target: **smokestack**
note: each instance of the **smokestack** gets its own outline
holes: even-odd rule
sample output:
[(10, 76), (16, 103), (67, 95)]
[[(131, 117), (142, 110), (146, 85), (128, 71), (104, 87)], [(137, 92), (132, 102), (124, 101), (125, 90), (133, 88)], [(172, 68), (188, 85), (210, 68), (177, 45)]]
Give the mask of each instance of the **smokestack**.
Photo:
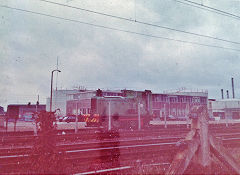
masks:
[(229, 99), (229, 91), (227, 89), (226, 93), (227, 91), (227, 99)]
[(232, 92), (233, 98), (235, 98), (234, 89), (234, 80), (235, 79), (231, 78), (232, 84)]
[(224, 96), (223, 89), (221, 89), (221, 94), (223, 100), (224, 98)]

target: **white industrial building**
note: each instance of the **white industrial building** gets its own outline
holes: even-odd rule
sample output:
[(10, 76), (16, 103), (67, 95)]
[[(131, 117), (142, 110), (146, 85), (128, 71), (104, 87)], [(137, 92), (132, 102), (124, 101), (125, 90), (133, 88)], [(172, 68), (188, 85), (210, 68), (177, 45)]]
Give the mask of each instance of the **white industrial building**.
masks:
[[(72, 100), (90, 98), (96, 95), (96, 90), (77, 89), (73, 90), (53, 90), (52, 103), (52, 111), (59, 110), (57, 111), (58, 115), (65, 116), (67, 115), (67, 101)], [(114, 92), (116, 91), (105, 90), (103, 93), (103, 95), (117, 95), (115, 94), (119, 91)], [(50, 98), (47, 98), (46, 106), (46, 110), (49, 111), (50, 111)], [(120, 91), (119, 92), (120, 94)]]
[[(156, 93), (152, 94), (152, 107), (154, 114), (158, 117), (162, 117), (162, 113), (168, 111), (170, 115), (177, 116), (185, 116), (188, 112), (192, 105), (199, 104), (207, 104), (208, 95), (207, 91), (189, 91), (185, 90), (185, 91), (166, 92), (160, 94)], [(57, 110), (58, 115), (65, 116), (74, 113), (75, 107), (76, 105), (70, 103), (77, 101), (81, 102), (79, 110), (84, 114), (90, 111), (90, 98), (96, 95), (96, 90), (76, 89), (74, 90), (54, 90), (53, 92), (52, 107), (52, 111)], [(102, 93), (103, 96), (122, 96), (124, 90), (103, 90)], [(50, 109), (50, 98), (47, 98), (46, 109), (48, 112)], [(138, 92), (136, 91), (128, 91), (131, 92)], [(124, 91), (128, 92), (127, 90)], [(165, 103), (165, 108), (164, 106)]]
[(239, 99), (233, 98), (235, 99), (220, 99), (222, 100), (209, 99), (208, 104), (209, 113), (210, 117), (212, 117), (222, 119), (240, 119), (240, 99)]
[[(65, 116), (66, 114), (66, 103), (68, 99), (68, 95), (72, 94), (79, 93), (80, 90), (53, 90), (52, 103), (52, 111), (58, 110), (59, 115), (61, 115)], [(46, 106), (46, 110), (49, 111), (50, 111), (50, 98), (47, 98)]]

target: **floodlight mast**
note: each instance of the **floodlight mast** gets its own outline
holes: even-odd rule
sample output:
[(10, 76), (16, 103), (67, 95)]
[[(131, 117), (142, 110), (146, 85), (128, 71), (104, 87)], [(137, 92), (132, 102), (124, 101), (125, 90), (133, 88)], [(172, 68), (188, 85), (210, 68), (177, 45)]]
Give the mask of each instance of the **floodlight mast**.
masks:
[(51, 74), (51, 88), (50, 101), (50, 112), (52, 112), (52, 92), (53, 86), (52, 88), (53, 84), (53, 74), (55, 71), (60, 72), (62, 72), (60, 70), (56, 69), (52, 71)]

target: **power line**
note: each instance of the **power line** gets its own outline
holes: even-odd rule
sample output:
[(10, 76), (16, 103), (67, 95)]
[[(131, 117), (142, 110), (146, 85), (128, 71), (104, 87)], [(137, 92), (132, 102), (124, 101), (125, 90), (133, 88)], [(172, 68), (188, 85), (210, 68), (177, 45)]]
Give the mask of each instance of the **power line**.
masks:
[(200, 37), (208, 38), (216, 40), (230, 43), (235, 44), (240, 44), (240, 42), (232, 41), (226, 39), (215, 37), (213, 36), (200, 34), (187, 31), (182, 30), (169, 27), (165, 26), (163, 26), (146, 22), (142, 21), (136, 20), (136, 17), (135, 19), (131, 19), (119, 16), (109, 14), (95, 11), (87, 9), (74, 6), (72, 6), (64, 4), (51, 1), (45, 0), (38, 0), (44, 2), (61, 6), (70, 8), (79, 10), (84, 11), (91, 13), (92, 13), (109, 17), (118, 19), (127, 21), (150, 26), (160, 28), (177, 32), (183, 33)]
[(191, 4), (186, 2), (182, 2), (181, 0), (172, 0), (174, 1), (185, 5), (193, 7), (207, 11), (218, 14), (224, 16), (233, 18), (239, 20), (239, 18), (234, 17), (230, 15), (225, 15), (227, 14), (222, 13), (212, 10), (199, 6)]
[(206, 44), (190, 41), (183, 40), (171, 38), (154, 35), (137, 32), (128, 30), (111, 27), (85, 22), (73, 19), (66, 18), (52, 15), (47, 14), (33, 11), (18, 8), (2, 5), (0, 5), (0, 7), (6, 8), (10, 9), (24, 12), (34, 14), (57, 19), (73, 22), (87, 25), (92, 26), (99, 28), (103, 28), (105, 29), (117, 31), (127, 33), (143, 36), (148, 37), (154, 38), (161, 39), (178, 42), (190, 44), (203, 46), (215, 48), (222, 49), (237, 51), (239, 52), (240, 50), (238, 49), (226, 47), (215, 45)]
[[(202, 4), (188, 0), (180, 0), (182, 1), (178, 0), (174, 0), (177, 2), (189, 5), (194, 4), (193, 7), (201, 8), (202, 9), (206, 9), (204, 10), (208, 9), (208, 11), (210, 10), (211, 12), (215, 12), (222, 15), (230, 17), (232, 17), (239, 20), (240, 18), (240, 16), (230, 13), (226, 11), (221, 10), (219, 9), (204, 5), (205, 4)], [(188, 3), (181, 2), (184, 1)]]

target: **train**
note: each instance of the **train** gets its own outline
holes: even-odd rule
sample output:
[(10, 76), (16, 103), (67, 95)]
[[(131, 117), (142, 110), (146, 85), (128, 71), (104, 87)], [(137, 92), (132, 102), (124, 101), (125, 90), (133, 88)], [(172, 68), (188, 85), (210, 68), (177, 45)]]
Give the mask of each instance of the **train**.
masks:
[(104, 96), (98, 95), (91, 98), (91, 109), (90, 114), (82, 114), (83, 119), (86, 123), (86, 126), (89, 127), (96, 126), (105, 128), (109, 130), (113, 129), (124, 128), (128, 128), (132, 129), (143, 128), (148, 127), (149, 122), (153, 117), (152, 113), (149, 107), (150, 103), (149, 92), (144, 92), (137, 97), (135, 96)]
[(157, 117), (160, 120), (186, 120), (189, 112), (192, 107), (197, 105), (202, 105), (207, 106), (207, 99), (208, 97), (206, 92), (191, 92), (187, 93), (183, 92), (171, 93), (153, 94), (151, 90), (139, 91), (127, 90), (115, 91), (103, 91), (99, 89), (97, 91), (93, 91), (79, 92), (78, 94), (74, 94), (71, 99), (67, 102), (67, 111), (66, 111), (68, 115), (80, 115), (81, 121), (86, 122), (86, 125), (90, 127), (93, 126), (106, 128), (110, 129), (117, 128), (129, 128), (133, 129), (141, 127), (142, 128), (150, 126), (150, 121)]

